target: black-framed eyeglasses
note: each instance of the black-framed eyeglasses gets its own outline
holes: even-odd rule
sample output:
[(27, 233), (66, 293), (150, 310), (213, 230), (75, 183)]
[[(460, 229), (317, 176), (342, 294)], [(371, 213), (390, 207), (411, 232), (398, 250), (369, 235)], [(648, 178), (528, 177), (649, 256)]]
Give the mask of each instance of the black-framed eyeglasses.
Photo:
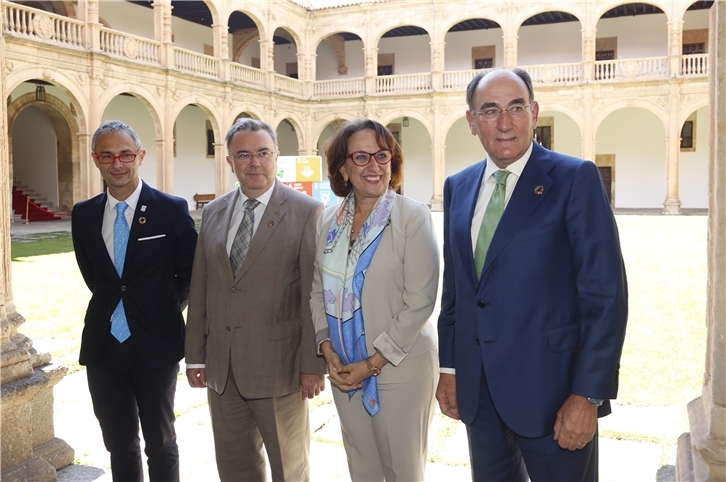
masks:
[(119, 155), (114, 155), (106, 153), (98, 154), (92, 153), (93, 157), (101, 164), (111, 164), (117, 159), (123, 163), (130, 163), (134, 162), (141, 150), (134, 153), (123, 153)]
[(369, 164), (372, 157), (378, 164), (383, 165), (391, 161), (392, 157), (392, 151), (389, 149), (384, 149), (373, 153), (369, 153), (364, 151), (356, 151), (346, 156), (346, 158), (350, 158), (357, 166), (365, 166)]
[(262, 162), (266, 161), (270, 159), (274, 156), (274, 151), (265, 150), (255, 153), (247, 152), (243, 152), (227, 157), (241, 162), (247, 162), (251, 161), (253, 157)]
[(495, 107), (489, 107), (479, 111), (471, 110), (472, 115), (476, 116), (485, 121), (496, 121), (502, 113), (505, 112), (512, 118), (519, 118), (524, 117), (527, 113), (527, 109), (533, 105), (535, 101), (533, 101), (529, 104), (520, 104), (514, 105), (506, 109), (502, 109)]

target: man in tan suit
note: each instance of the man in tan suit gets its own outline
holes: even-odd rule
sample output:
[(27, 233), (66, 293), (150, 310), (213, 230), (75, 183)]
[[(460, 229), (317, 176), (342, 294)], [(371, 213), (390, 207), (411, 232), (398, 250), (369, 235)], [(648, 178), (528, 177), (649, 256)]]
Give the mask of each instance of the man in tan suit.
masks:
[(317, 357), (309, 303), (314, 267), (316, 224), (323, 207), (321, 203), (276, 181), (278, 150), (276, 132), (267, 123), (245, 118), (237, 121), (227, 134), (228, 163), (239, 181), (239, 188), (212, 201), (204, 208), (191, 281), (185, 356), (189, 383), (193, 387), (207, 387), (218, 471), (222, 481), (266, 480), (264, 446), (268, 456), (273, 480), (303, 481), (310, 479), (308, 459), (310, 441), (307, 402), (324, 389), (324, 361)]

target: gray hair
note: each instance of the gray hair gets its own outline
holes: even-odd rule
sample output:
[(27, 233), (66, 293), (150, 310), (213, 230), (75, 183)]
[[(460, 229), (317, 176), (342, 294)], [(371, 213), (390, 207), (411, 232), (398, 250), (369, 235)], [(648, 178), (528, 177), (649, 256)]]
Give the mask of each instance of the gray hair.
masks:
[(104, 134), (111, 133), (125, 132), (129, 134), (133, 140), (136, 148), (138, 150), (142, 149), (142, 144), (140, 138), (134, 129), (121, 121), (115, 120), (107, 121), (102, 124), (98, 128), (94, 133), (92, 137), (92, 151), (95, 152), (98, 137)]
[(232, 139), (234, 135), (241, 131), (265, 131), (269, 133), (274, 143), (275, 151), (278, 151), (277, 133), (271, 126), (265, 122), (250, 118), (239, 118), (229, 130), (226, 135), (225, 138), (228, 154), (231, 155), (230, 148)]
[(513, 72), (516, 75), (523, 81), (527, 89), (529, 96), (529, 100), (531, 103), (534, 99), (534, 94), (532, 81), (530, 75), (525, 70), (517, 68), (511, 69), (492, 69), (479, 71), (468, 85), (466, 92), (466, 100), (467, 104), (471, 110), (477, 110), (473, 104), (474, 99), (473, 98), (476, 91), (483, 78), (490, 73), (504, 70)]

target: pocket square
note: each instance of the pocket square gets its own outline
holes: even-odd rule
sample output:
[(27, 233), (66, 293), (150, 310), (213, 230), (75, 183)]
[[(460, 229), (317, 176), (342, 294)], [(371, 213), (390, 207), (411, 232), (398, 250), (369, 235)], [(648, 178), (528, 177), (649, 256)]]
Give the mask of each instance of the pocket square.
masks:
[(142, 241), (151, 240), (164, 237), (167, 235), (165, 234), (162, 234), (158, 235), (152, 236), (140, 238), (139, 237), (138, 241)]

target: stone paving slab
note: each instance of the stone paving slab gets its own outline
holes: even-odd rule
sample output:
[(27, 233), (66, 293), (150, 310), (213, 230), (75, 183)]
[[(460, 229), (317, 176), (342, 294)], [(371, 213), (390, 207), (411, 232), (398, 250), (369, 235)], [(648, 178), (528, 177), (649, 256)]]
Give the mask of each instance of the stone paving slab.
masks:
[[(600, 437), (600, 481), (607, 482), (674, 481), (675, 448), (677, 427), (670, 422), (674, 409), (667, 407), (643, 408), (614, 405), (614, 414), (601, 420), (601, 428), (639, 435), (646, 441), (619, 440)], [(109, 458), (103, 444), (88, 392), (85, 369), (65, 377), (54, 389), (56, 436), (66, 441), (75, 451), (76, 464), (59, 470), (58, 482), (111, 482)], [(182, 481), (190, 482), (218, 480), (215, 461), (211, 424), (206, 399), (206, 390), (190, 388), (180, 373), (176, 397), (177, 429), (180, 452)], [(340, 434), (339, 424), (329, 387), (311, 405), (311, 479), (315, 482), (348, 481), (347, 461)], [(429, 436), (429, 460), (426, 471), (426, 481), (467, 482), (471, 480), (468, 462), (468, 447), (464, 425), (448, 419), (437, 410)], [(655, 437), (669, 437), (673, 436), (673, 448), (668, 447), (664, 455), (662, 445), (648, 441)]]

